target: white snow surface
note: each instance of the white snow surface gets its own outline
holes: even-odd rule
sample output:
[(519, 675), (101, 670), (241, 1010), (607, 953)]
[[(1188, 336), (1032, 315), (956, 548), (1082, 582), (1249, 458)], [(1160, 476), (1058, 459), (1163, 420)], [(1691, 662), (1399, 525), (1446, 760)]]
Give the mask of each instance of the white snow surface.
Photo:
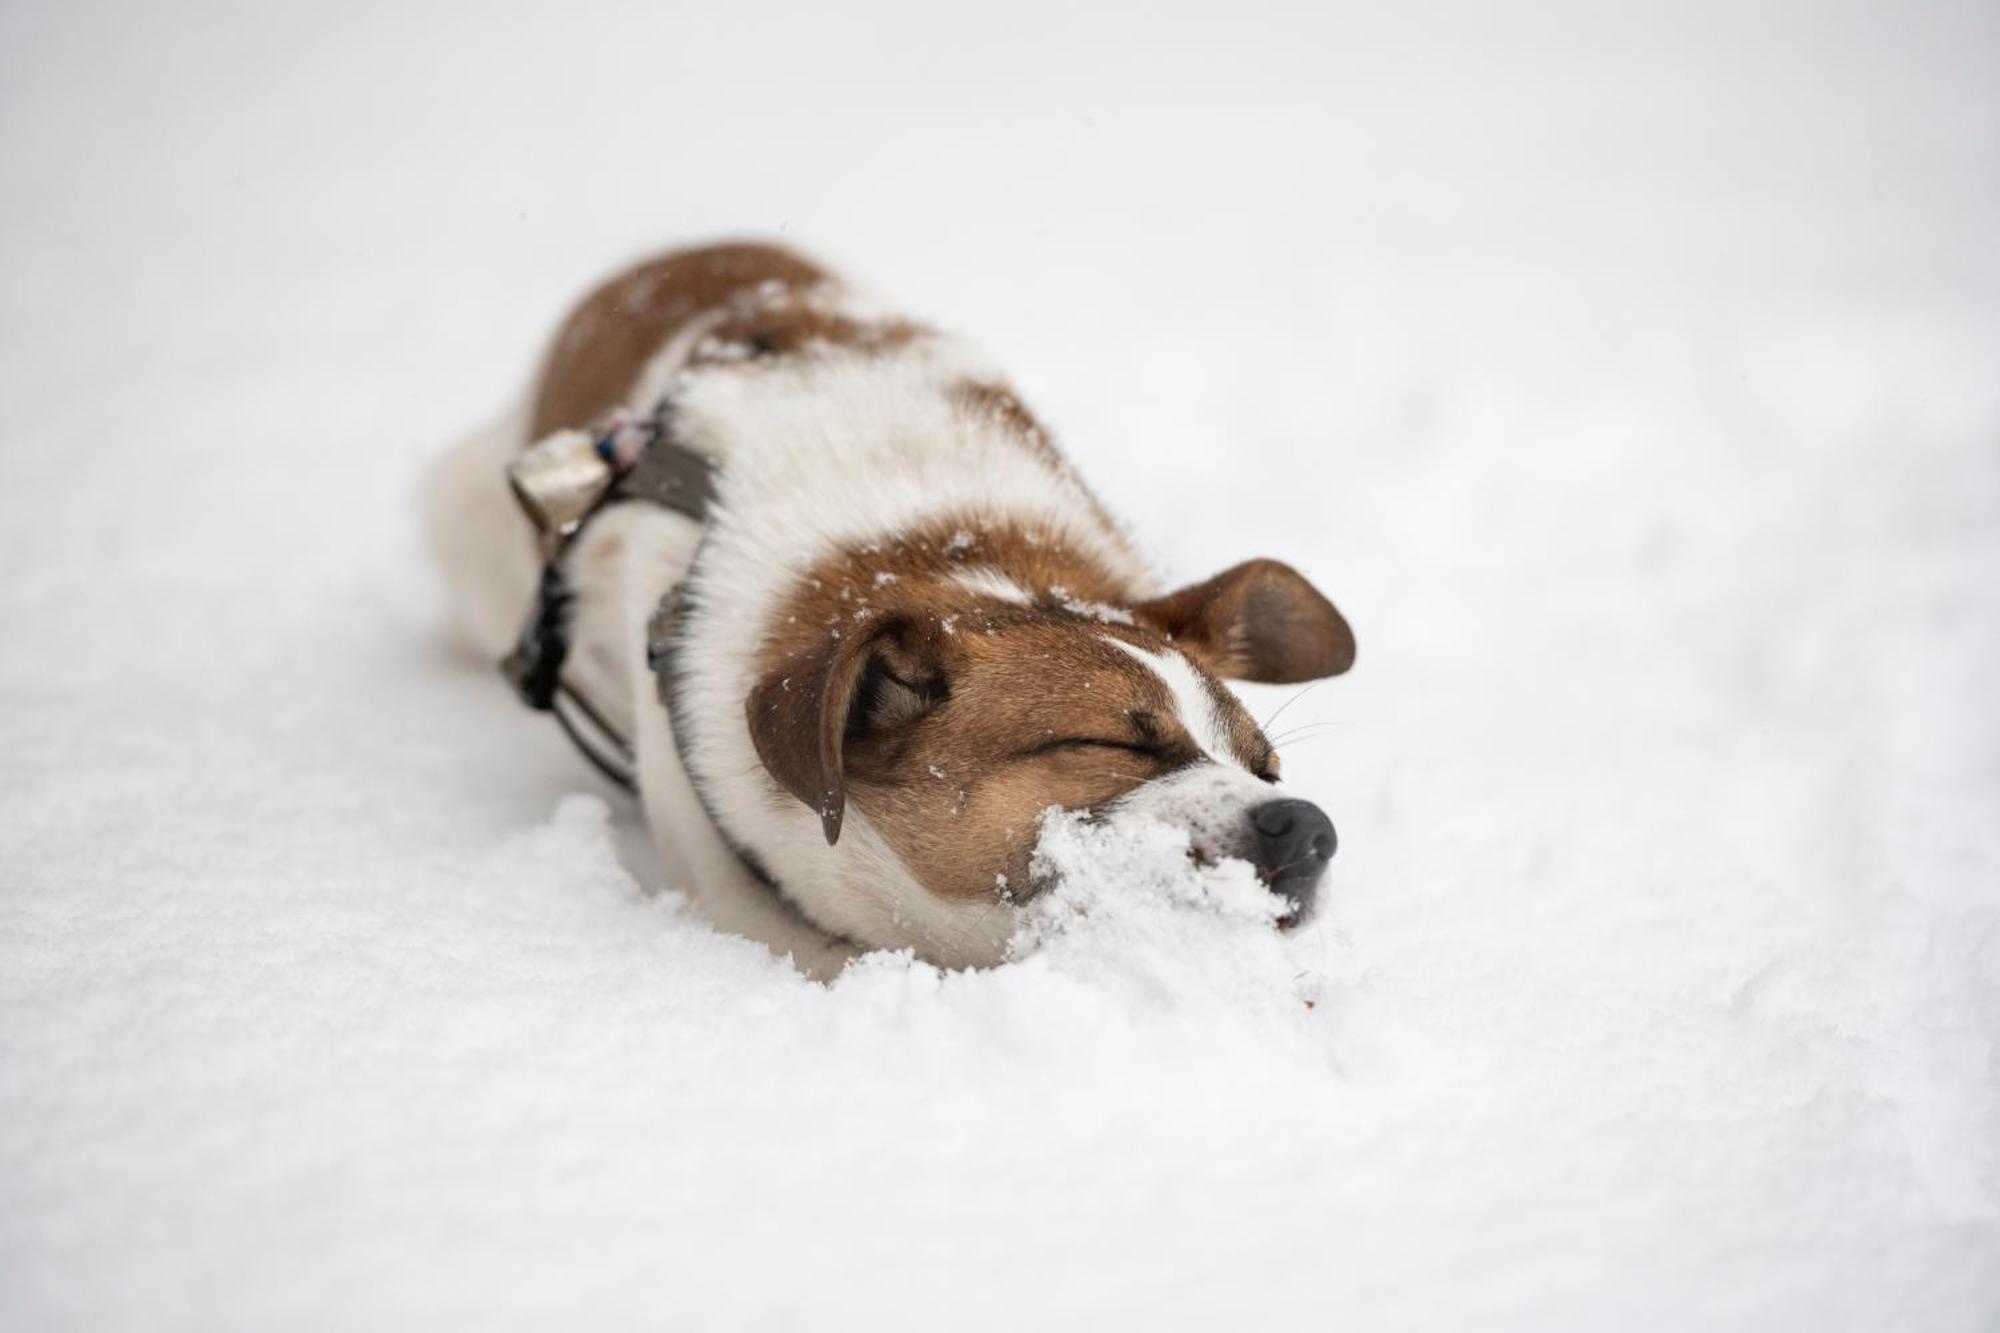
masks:
[[(0, 1318), (4, 1328), (1994, 1328), (2000, 1298), (2000, 14), (1989, 5), (1157, 7), (178, 5), (23, 2), (0, 7)], [(823, 987), (705, 924), (654, 872), (635, 818), (490, 671), (448, 652), (409, 497), (423, 462), (512, 393), (566, 301), (609, 267), (655, 244), (745, 231), (789, 238), (987, 345), (1172, 577), (1194, 580), (1252, 554), (1290, 559), (1332, 593), (1358, 630), (1357, 670), (1298, 698), (1276, 725), (1291, 783), (1329, 808), (1342, 837), (1319, 921), (1292, 937), (1267, 930), (1229, 865), (1195, 873), (1165, 833), (1109, 848), (1065, 822), (1050, 841), (1079, 884), (1035, 911), (1041, 947), (1007, 968), (958, 975), (879, 955)], [(1295, 692), (1246, 689), (1261, 717)]]

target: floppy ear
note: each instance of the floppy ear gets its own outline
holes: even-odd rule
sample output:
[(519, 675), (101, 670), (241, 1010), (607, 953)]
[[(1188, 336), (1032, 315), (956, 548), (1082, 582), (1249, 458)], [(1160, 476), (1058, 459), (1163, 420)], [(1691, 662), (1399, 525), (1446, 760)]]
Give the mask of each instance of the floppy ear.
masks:
[(759, 681), (746, 698), (746, 719), (753, 744), (763, 765), (782, 786), (818, 814), (829, 846), (838, 842), (846, 800), (846, 748), (855, 741), (912, 720), (943, 697), (943, 681), (933, 659), (933, 646), (903, 621), (889, 621), (790, 658), (785, 667)]
[(1264, 683), (1295, 683), (1343, 673), (1353, 665), (1356, 649), (1352, 632), (1340, 612), (1297, 571), (1279, 561), (1260, 559), (1242, 563), (1205, 581), (1132, 608), (1136, 618), (1199, 650), (1221, 676)]

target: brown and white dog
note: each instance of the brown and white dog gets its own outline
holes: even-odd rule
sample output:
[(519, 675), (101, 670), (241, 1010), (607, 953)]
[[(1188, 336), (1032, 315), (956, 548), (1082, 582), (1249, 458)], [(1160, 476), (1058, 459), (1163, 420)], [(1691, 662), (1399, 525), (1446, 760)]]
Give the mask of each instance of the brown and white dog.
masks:
[[(544, 436), (667, 405), (674, 442), (710, 460), (714, 496), (701, 520), (648, 503), (612, 503), (596, 511), (560, 556), (571, 648), (562, 675), (628, 743), (645, 812), (670, 875), (722, 926), (762, 939), (822, 974), (861, 947), (906, 948), (942, 965), (985, 965), (1004, 958), (1018, 904), (1043, 889), (1031, 867), (1041, 819), (1052, 806), (1108, 820), (1151, 818), (1186, 828), (1194, 856), (1252, 861), (1292, 922), (1306, 915), (1335, 842), (1331, 822), (1316, 806), (1285, 794), (1273, 745), (1219, 678), (1292, 683), (1346, 671), (1355, 643), (1337, 609), (1288, 565), (1257, 559), (1163, 596), (1122, 532), (1005, 382), (961, 342), (877, 308), (811, 262), (778, 247), (723, 245), (673, 252), (625, 271), (588, 295), (562, 326), (525, 405), (456, 449), (431, 475), (428, 498), (433, 538), (465, 626), (481, 649), (498, 654), (513, 641), (542, 573), (534, 531), (507, 489), (508, 461)], [(648, 662), (656, 612), (677, 589), (676, 682), (660, 691)]]

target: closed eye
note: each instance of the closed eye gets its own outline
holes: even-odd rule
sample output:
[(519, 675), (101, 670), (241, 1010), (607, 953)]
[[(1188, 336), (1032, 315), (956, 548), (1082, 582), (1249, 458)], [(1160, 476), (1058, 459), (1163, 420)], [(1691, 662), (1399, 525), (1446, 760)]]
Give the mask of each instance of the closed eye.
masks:
[(1090, 737), (1072, 737), (1048, 740), (1018, 753), (1022, 758), (1060, 751), (1076, 751), (1092, 749), (1111, 750), (1153, 758), (1163, 757), (1159, 747), (1148, 743)]

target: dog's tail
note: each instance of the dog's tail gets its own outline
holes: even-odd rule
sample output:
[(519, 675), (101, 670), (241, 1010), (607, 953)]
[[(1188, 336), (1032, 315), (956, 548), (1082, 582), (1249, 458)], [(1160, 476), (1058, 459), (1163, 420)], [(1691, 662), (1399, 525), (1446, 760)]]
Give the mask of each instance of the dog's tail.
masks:
[(458, 638), (479, 655), (496, 661), (512, 646), (529, 607), (538, 575), (538, 559), (530, 526), (508, 487), (507, 465), (526, 446), (525, 414), (517, 408), (459, 441), (430, 467), (422, 482), (420, 499), (428, 544), (449, 585), (451, 627)]

